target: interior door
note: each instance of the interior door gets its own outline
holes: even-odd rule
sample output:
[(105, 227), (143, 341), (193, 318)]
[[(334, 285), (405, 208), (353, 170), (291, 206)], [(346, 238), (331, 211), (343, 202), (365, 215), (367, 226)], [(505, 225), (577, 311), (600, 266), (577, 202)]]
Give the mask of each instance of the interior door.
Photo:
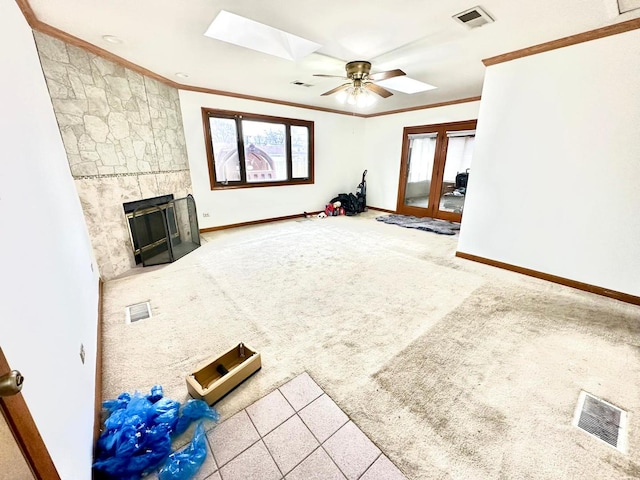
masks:
[[(21, 393), (9, 394), (5, 391), (0, 397), (0, 480), (61, 480)], [(12, 371), (7, 362), (0, 347), (0, 380)]]
[(397, 212), (401, 214), (437, 218), (457, 222), (461, 221), (466, 195), (466, 185), (469, 175), (475, 135), (476, 120), (469, 121), (411, 127), (405, 127), (404, 132), (398, 195)]
[(34, 476), (8, 424), (3, 415), (0, 415), (0, 480), (36, 480)]
[(403, 214), (419, 216), (430, 216), (433, 209), (432, 193), (434, 168), (436, 156), (437, 138), (437, 132), (405, 133), (403, 148), (403, 171), (401, 175), (401, 198), (399, 199), (398, 212)]

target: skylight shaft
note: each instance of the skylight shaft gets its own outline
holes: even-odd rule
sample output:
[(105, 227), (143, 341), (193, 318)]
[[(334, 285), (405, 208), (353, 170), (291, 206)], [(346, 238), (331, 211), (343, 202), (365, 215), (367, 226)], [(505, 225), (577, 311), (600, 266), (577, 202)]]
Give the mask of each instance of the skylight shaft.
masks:
[(296, 61), (318, 50), (321, 45), (289, 33), (235, 14), (221, 10), (204, 34), (205, 36), (250, 49), (289, 60)]
[(411, 94), (427, 91), (438, 88), (432, 85), (424, 83), (406, 76), (399, 76), (379, 81), (375, 83), (386, 88), (404, 93)]

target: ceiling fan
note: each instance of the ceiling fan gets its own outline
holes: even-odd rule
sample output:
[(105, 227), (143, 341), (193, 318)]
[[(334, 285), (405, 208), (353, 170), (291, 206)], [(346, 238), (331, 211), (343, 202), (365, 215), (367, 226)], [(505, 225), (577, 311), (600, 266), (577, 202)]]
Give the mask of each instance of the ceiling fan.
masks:
[(317, 77), (336, 78), (346, 79), (350, 81), (326, 92), (321, 95), (326, 96), (336, 93), (343, 92), (344, 101), (351, 103), (359, 103), (358, 98), (368, 98), (371, 102), (373, 99), (368, 92), (372, 92), (384, 98), (390, 97), (393, 93), (373, 82), (406, 75), (402, 70), (398, 69), (370, 74), (371, 67), (371, 63), (367, 61), (353, 61), (346, 64), (346, 76), (342, 76), (321, 74), (313, 74)]

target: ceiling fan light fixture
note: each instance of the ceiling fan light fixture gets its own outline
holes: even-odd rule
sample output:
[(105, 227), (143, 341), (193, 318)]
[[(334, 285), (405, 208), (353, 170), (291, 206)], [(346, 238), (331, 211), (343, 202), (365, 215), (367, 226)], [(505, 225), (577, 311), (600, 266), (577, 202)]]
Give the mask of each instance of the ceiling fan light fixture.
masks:
[(339, 103), (343, 104), (347, 103), (347, 101), (350, 96), (348, 89), (347, 90), (343, 90), (338, 93), (336, 97), (336, 99)]
[(375, 95), (368, 90), (367, 90), (365, 86), (351, 86), (339, 92), (335, 99), (340, 103), (354, 106), (358, 108), (366, 108), (372, 106), (376, 101)]
[(374, 94), (363, 88), (359, 94), (356, 99), (356, 105), (360, 108), (366, 108), (372, 106), (376, 101)]

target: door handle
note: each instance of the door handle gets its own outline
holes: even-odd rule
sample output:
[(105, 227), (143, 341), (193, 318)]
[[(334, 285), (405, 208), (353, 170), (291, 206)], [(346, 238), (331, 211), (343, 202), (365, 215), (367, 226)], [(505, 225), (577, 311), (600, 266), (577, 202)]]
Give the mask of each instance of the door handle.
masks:
[(15, 395), (21, 391), (24, 378), (19, 371), (13, 369), (10, 373), (0, 376), (0, 398)]

